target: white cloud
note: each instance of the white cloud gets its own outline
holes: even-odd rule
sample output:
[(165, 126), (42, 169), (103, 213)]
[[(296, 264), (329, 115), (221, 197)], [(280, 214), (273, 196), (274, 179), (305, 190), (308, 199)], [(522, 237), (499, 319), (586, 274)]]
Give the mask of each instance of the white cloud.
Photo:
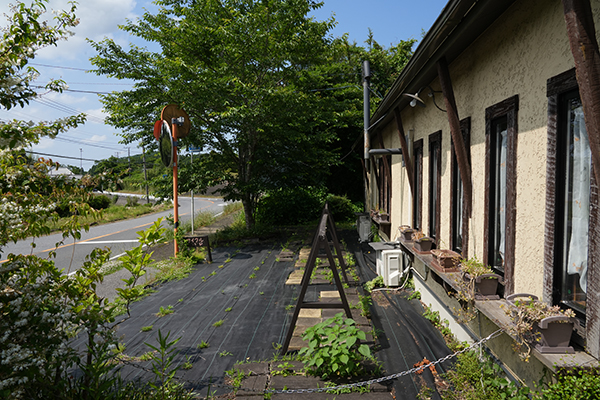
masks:
[[(47, 60), (74, 60), (78, 58), (84, 53), (88, 59), (92, 54), (92, 50), (86, 40), (87, 38), (97, 41), (106, 36), (115, 37), (125, 36), (125, 34), (118, 30), (118, 25), (125, 23), (126, 18), (134, 19), (138, 16), (134, 12), (137, 4), (136, 0), (85, 0), (78, 3), (75, 13), (79, 21), (79, 25), (72, 30), (75, 34), (66, 41), (59, 42), (58, 46), (45, 48), (38, 52), (38, 57)], [(52, 20), (54, 16), (52, 10), (70, 10), (69, 0), (49, 0), (47, 4), (47, 11), (42, 17), (47, 20)], [(9, 4), (1, 4), (0, 9), (0, 14), (10, 14)], [(0, 21), (0, 26), (7, 26), (4, 19)], [(151, 0), (141, 0), (143, 4)]]
[(105, 135), (93, 135), (89, 140), (93, 142), (103, 142), (107, 140), (107, 136)]

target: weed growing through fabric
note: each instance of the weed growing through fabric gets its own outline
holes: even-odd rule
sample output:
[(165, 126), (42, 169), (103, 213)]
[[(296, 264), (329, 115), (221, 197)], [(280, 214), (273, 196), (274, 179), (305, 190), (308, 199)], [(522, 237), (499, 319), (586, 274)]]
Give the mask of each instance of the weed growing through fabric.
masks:
[(179, 368), (173, 366), (173, 362), (174, 358), (177, 353), (175, 346), (181, 338), (169, 341), (170, 331), (164, 337), (159, 329), (158, 334), (158, 345), (156, 346), (146, 343), (145, 344), (153, 350), (152, 359), (152, 369), (155, 375), (155, 381), (148, 384), (164, 399), (172, 398), (173, 392), (182, 391), (183, 385), (174, 381), (175, 374)]
[(152, 359), (153, 354), (152, 350), (141, 355), (139, 358), (142, 361), (148, 361)]
[(371, 293), (373, 289), (380, 287), (384, 287), (383, 277), (381, 276), (377, 276), (377, 277), (370, 281), (364, 284), (364, 287), (367, 292)]
[(421, 294), (418, 290), (414, 290), (407, 298), (407, 300), (411, 300), (416, 299), (420, 300), (421, 298)]
[(197, 345), (197, 349), (202, 349), (207, 348), (211, 345), (209, 343), (205, 341), (200, 341), (202, 342)]
[(224, 320), (218, 320), (220, 321), (216, 321), (215, 324), (214, 322), (212, 326), (215, 327), (220, 327), (224, 322)]
[(126, 347), (124, 343), (118, 343), (116, 346), (111, 349), (112, 353), (116, 355), (124, 353), (124, 352), (126, 349)]
[(183, 298), (181, 298), (177, 301), (181, 303), (182, 301), (183, 303)]
[(216, 271), (212, 271), (209, 275), (210, 276), (214, 276), (218, 273)]
[(218, 268), (221, 269), (225, 267), (225, 265), (223, 264), (221, 265), (219, 265)]
[(223, 357), (232, 356), (233, 354), (231, 352), (227, 351), (223, 351), (219, 353), (219, 357)]
[(182, 364), (181, 369), (186, 370), (192, 369), (193, 365), (191, 361), (191, 356), (186, 356), (186, 361)]
[(174, 312), (173, 307), (172, 305), (168, 305), (167, 308), (165, 308), (161, 306), (160, 307), (159, 311), (156, 314), (156, 316), (161, 317), (171, 314)]
[(232, 307), (229, 307), (225, 309), (225, 312), (229, 312), (232, 311)]
[(262, 291), (258, 293), (261, 295), (264, 295), (264, 292)]
[(256, 274), (254, 273), (252, 273), (249, 277), (249, 279), (255, 279), (256, 278)]
[(254, 266), (254, 271), (258, 271), (261, 269), (259, 268), (261, 267), (257, 266), (255, 268)]
[(153, 325), (149, 325), (151, 326), (145, 326), (140, 329), (142, 333), (143, 332), (147, 332), (152, 330), (153, 329)]
[(287, 311), (289, 311), (293, 309), (294, 307), (294, 305), (292, 304), (290, 304), (286, 306), (285, 309)]
[(346, 377), (352, 377), (364, 372), (363, 361), (374, 359), (369, 348), (366, 344), (360, 344), (359, 340), (366, 340), (366, 333), (356, 327), (355, 321), (349, 318), (345, 318), (343, 313), (338, 313), (336, 316), (307, 329), (302, 336), (303, 340), (308, 342), (308, 346), (301, 349), (298, 354), (303, 357), (304, 366), (310, 374), (326, 378), (333, 376)]

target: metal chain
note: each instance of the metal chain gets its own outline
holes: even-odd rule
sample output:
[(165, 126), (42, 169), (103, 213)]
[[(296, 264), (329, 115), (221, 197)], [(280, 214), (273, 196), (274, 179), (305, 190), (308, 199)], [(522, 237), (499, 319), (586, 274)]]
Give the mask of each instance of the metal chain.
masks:
[[(464, 349), (448, 355), (442, 358), (424, 365), (419, 366), (405, 371), (382, 377), (354, 383), (331, 387), (300, 389), (285, 389), (281, 390), (275, 389), (254, 389), (224, 384), (218, 384), (208, 381), (205, 383), (214, 387), (227, 388), (235, 390), (241, 390), (249, 392), (261, 392), (266, 394), (273, 393), (277, 394), (310, 393), (314, 393), (339, 390), (348, 389), (370, 385), (398, 378), (421, 371), (446, 361), (485, 343), (490, 340), (498, 336), (503, 331), (499, 329), (486, 337), (472, 344)], [(147, 372), (153, 373), (153, 371), (138, 364), (122, 358), (118, 360), (124, 364), (141, 369)], [(195, 382), (175, 376), (176, 380), (187, 382), (195, 386), (200, 382)]]
[(319, 388), (282, 390), (268, 389), (264, 390), (264, 393), (271, 393), (284, 394), (295, 393), (311, 393), (328, 391), (333, 390), (340, 390), (369, 385), (386, 381), (402, 377), (420, 371), (448, 360), (449, 359), (457, 356), (485, 343), (486, 342), (498, 336), (502, 332), (501, 328), (486, 337), (462, 350), (446, 356), (433, 362), (398, 373), (366, 381), (343, 385), (332, 387)]

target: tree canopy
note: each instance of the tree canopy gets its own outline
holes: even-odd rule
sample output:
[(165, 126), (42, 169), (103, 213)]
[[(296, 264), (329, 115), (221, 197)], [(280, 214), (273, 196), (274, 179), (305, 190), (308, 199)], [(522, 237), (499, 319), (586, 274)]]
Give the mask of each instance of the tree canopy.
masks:
[(343, 38), (335, 39), (328, 33), (335, 23), (333, 19), (317, 21), (307, 15), (323, 4), (310, 0), (156, 0), (161, 9), (155, 14), (146, 13), (140, 20), (128, 22), (120, 28), (161, 48), (159, 53), (132, 44), (126, 50), (109, 38), (93, 44), (98, 53), (92, 60), (98, 74), (135, 81), (133, 89), (103, 96), (102, 101), (109, 114), (108, 122), (124, 131), (124, 143), (140, 141), (151, 148), (156, 145), (150, 130), (164, 105), (175, 102), (190, 114), (192, 133), (180, 143), (202, 146), (206, 152), (189, 178), (192, 188), (204, 188), (210, 185), (224, 184), (223, 193), (227, 199), (241, 200), (244, 206), (247, 227), (253, 226), (256, 203), (262, 192), (279, 188), (325, 184), (331, 167), (340, 163), (341, 151), (351, 150), (345, 143), (353, 143), (362, 117), (360, 59), (369, 58), (385, 68), (375, 86), (382, 91), (393, 75), (388, 72), (408, 60), (413, 42), (404, 42), (388, 52), (371, 39), (368, 52)]

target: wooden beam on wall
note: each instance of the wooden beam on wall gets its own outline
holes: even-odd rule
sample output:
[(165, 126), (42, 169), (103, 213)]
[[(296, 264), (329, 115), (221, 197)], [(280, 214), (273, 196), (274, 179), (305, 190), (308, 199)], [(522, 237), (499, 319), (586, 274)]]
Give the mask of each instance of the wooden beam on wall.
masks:
[(401, 114), (399, 109), (395, 107), (394, 112), (399, 137), (406, 170), (408, 176), (408, 180), (411, 193), (414, 197), (413, 184), (413, 166), (412, 161), (409, 155), (409, 150), (402, 122)]
[(444, 98), (452, 138), (458, 166), (463, 183), (464, 194), (467, 207), (466, 213), (470, 217), (472, 208), (472, 190), (471, 169), (462, 135), (460, 128), (460, 122), (451, 81), (448, 65), (444, 56), (437, 63), (438, 74)]
[[(386, 178), (387, 182), (391, 182), (391, 168), (388, 162), (388, 158), (385, 156), (383, 156), (383, 161)], [(385, 147), (381, 133), (381, 131), (378, 131), (377, 134), (381, 150), (382, 149), (386, 148)]]
[(563, 0), (564, 14), (570, 46), (574, 58), (577, 78), (584, 114), (596, 180), (600, 183), (600, 55), (591, 7), (589, 0)]

